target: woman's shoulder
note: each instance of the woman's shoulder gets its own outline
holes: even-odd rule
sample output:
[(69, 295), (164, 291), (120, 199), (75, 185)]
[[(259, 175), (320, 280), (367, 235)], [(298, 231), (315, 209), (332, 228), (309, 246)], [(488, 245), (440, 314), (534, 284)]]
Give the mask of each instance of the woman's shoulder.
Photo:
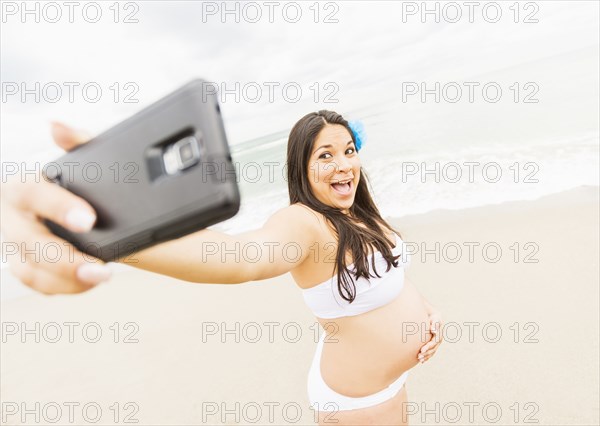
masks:
[(287, 227), (292, 226), (305, 232), (308, 232), (312, 235), (317, 235), (321, 230), (324, 222), (322, 214), (313, 210), (304, 204), (298, 203), (294, 203), (278, 210), (272, 214), (268, 221), (269, 223), (277, 223), (278, 225)]
[[(325, 231), (325, 235), (335, 235), (335, 230), (332, 223), (328, 220), (324, 214), (313, 209), (299, 202), (290, 205), (282, 209), (278, 212), (284, 216), (289, 216), (290, 219), (294, 218), (301, 219), (308, 225), (317, 226), (320, 232)], [(385, 230), (387, 235), (394, 231), (384, 222), (377, 220), (381, 228)], [(355, 226), (358, 228), (368, 228), (367, 224), (360, 221), (354, 221)]]
[(306, 219), (313, 224), (318, 226), (321, 230), (330, 228), (330, 223), (324, 214), (320, 212), (315, 210), (308, 206), (299, 202), (292, 204), (288, 207), (293, 209), (298, 212), (299, 215), (303, 215)]
[(290, 211), (298, 212), (298, 214), (303, 214), (308, 216), (306, 217), (310, 216), (316, 219), (320, 219), (323, 217), (322, 213), (318, 212), (314, 210), (308, 206), (299, 202), (298, 202), (285, 207), (288, 209), (290, 209)]
[(297, 202), (286, 207), (290, 215), (294, 215), (297, 217), (302, 219), (308, 225), (317, 227), (321, 230), (327, 222), (325, 216), (321, 213), (304, 204)]

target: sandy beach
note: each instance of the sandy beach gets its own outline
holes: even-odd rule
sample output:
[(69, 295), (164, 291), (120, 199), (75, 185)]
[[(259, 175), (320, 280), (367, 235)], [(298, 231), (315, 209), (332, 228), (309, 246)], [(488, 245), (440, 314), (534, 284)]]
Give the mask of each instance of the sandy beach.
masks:
[[(110, 282), (84, 294), (72, 296), (28, 296), (2, 302), (1, 392), (3, 424), (49, 424), (58, 417), (57, 424), (110, 424), (137, 421), (141, 424), (313, 424), (314, 412), (310, 409), (306, 393), (306, 379), (317, 341), (317, 325), (289, 274), (273, 279), (241, 285), (194, 285), (121, 265)], [(599, 305), (598, 187), (587, 186), (529, 201), (518, 201), (461, 210), (442, 210), (390, 220), (418, 250), (406, 275), (444, 316), (446, 340), (432, 360), (413, 369), (407, 383), (412, 425), (489, 424), (593, 425), (599, 423)], [(2, 270), (2, 281), (11, 279), (7, 270)], [(430, 250), (422, 259), (423, 249)]]

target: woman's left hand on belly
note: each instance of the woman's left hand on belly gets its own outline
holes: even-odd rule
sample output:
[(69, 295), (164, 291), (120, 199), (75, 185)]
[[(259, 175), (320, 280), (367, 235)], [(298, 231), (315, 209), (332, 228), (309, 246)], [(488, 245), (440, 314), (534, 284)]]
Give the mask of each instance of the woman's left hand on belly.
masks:
[(429, 313), (428, 322), (432, 337), (430, 341), (425, 344), (421, 349), (418, 355), (419, 362), (423, 363), (428, 360), (434, 355), (442, 341), (442, 325), (443, 325), (440, 312), (434, 311)]

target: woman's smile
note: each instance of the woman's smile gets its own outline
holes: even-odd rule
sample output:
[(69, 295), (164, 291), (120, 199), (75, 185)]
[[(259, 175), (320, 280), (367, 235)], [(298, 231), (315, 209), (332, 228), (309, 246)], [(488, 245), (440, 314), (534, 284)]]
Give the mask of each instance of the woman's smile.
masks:
[(347, 180), (334, 183), (331, 184), (331, 188), (340, 196), (343, 197), (347, 197), (351, 196), (354, 190), (354, 184), (353, 180), (349, 179)]

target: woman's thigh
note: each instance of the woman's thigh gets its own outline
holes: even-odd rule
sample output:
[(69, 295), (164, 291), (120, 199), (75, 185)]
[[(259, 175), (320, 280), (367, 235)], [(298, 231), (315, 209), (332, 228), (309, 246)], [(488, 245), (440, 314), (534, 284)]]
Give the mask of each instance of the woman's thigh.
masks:
[(408, 418), (406, 413), (407, 397), (406, 385), (404, 385), (398, 393), (393, 398), (375, 406), (360, 409), (334, 412), (318, 412), (319, 426), (345, 425), (385, 425), (408, 426)]

